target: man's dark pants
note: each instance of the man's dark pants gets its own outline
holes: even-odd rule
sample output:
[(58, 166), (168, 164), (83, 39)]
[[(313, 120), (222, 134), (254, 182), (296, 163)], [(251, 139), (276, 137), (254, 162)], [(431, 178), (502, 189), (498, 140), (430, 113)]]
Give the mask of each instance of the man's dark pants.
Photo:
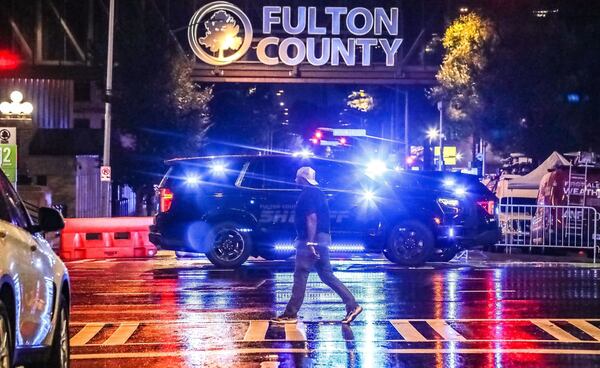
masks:
[(314, 266), (322, 282), (328, 286), (341, 297), (346, 306), (347, 311), (353, 310), (358, 305), (353, 295), (339, 279), (334, 275), (330, 261), (328, 247), (331, 242), (330, 234), (319, 233), (316, 240), (318, 244), (316, 248), (320, 259), (316, 259), (304, 240), (296, 240), (296, 254), (294, 278), (294, 282), (292, 290), (292, 295), (288, 303), (284, 314), (290, 316), (296, 316), (303, 302), (305, 294), (307, 282), (311, 270)]

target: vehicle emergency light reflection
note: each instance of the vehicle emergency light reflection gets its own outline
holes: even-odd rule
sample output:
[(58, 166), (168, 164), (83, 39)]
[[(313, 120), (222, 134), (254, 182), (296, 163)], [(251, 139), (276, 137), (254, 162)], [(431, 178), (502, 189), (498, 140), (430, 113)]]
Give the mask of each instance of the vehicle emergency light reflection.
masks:
[(208, 251), (208, 245), (211, 244), (209, 237), (211, 235), (210, 226), (206, 223), (202, 221), (198, 221), (193, 223), (188, 227), (187, 232), (186, 244), (191, 248), (190, 251), (198, 253), (204, 253)]
[(224, 164), (220, 163), (213, 163), (211, 167), (211, 170), (214, 175), (220, 175), (218, 176), (224, 175), (226, 170), (226, 166)]
[(388, 169), (386, 163), (380, 160), (371, 160), (367, 165), (365, 172), (366, 175), (372, 178), (375, 178), (384, 175), (385, 173)]
[(466, 188), (462, 187), (459, 187), (454, 190), (454, 194), (460, 197), (464, 196), (467, 193)]

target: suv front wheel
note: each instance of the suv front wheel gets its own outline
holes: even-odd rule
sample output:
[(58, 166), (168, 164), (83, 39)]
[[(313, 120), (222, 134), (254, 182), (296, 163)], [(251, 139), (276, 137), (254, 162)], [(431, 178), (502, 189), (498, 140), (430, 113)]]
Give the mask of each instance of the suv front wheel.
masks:
[(252, 243), (251, 239), (246, 231), (240, 231), (245, 227), (233, 222), (224, 222), (213, 225), (211, 232), (211, 247), (210, 251), (206, 253), (207, 258), (216, 266), (222, 268), (236, 268), (242, 265), (249, 257), (251, 253)]
[(386, 248), (384, 250), (384, 255), (391, 261), (397, 264), (407, 266), (418, 266), (423, 264), (430, 258), (433, 253), (435, 240), (433, 234), (427, 226), (417, 221), (404, 221), (393, 227), (388, 237)]

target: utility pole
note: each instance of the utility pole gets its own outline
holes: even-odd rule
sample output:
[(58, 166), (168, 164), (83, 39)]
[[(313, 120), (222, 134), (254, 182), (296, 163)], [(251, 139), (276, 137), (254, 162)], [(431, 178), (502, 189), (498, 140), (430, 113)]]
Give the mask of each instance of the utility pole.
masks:
[[(103, 157), (103, 166), (110, 167), (110, 154), (111, 132), (111, 123), (112, 113), (111, 109), (112, 97), (113, 67), (114, 35), (115, 0), (110, 0), (109, 11), (108, 34), (107, 62), (106, 77), (105, 108), (104, 142)], [(103, 193), (105, 197), (103, 202), (105, 206), (105, 215), (111, 218), (112, 212), (112, 208), (111, 204), (112, 196), (112, 176), (110, 180), (102, 182), (104, 184)]]
[(408, 90), (405, 90), (404, 93), (404, 149), (404, 161), (406, 166), (406, 160), (409, 156), (410, 154), (409, 137), (409, 103)]

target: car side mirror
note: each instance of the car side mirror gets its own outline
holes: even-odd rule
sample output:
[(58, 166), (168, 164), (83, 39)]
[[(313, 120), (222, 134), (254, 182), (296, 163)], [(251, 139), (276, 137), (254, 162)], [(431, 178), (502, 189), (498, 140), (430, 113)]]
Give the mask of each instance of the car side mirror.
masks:
[(40, 231), (49, 232), (57, 231), (61, 230), (65, 227), (65, 223), (63, 217), (60, 212), (54, 209), (45, 207), (41, 207), (39, 210), (38, 215), (39, 229)]

